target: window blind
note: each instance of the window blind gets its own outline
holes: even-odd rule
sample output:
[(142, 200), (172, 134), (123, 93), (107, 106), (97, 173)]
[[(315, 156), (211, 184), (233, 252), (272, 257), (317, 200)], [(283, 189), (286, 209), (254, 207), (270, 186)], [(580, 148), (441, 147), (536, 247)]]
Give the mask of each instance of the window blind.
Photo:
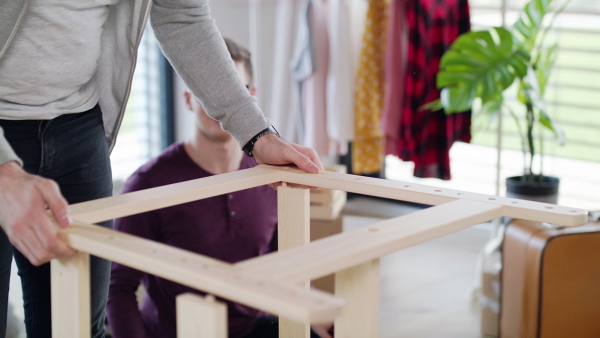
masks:
[(124, 181), (138, 168), (161, 151), (161, 140), (160, 119), (161, 115), (160, 86), (160, 61), (161, 53), (156, 40), (150, 26), (148, 24), (138, 49), (138, 57), (135, 72), (133, 78), (130, 95), (121, 127), (119, 131), (116, 144), (111, 155), (111, 159), (113, 171), (113, 178), (118, 186), (118, 181)]

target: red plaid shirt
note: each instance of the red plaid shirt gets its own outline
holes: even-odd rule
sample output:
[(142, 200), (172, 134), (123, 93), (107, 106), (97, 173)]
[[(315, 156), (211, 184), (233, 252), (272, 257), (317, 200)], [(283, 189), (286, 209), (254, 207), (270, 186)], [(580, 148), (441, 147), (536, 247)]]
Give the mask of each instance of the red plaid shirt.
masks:
[(439, 91), (435, 85), (441, 57), (459, 35), (470, 30), (470, 18), (468, 0), (411, 0), (405, 1), (408, 24), (408, 47), (404, 99), (399, 131), (398, 156), (403, 160), (415, 162), (414, 175), (418, 177), (435, 177), (446, 180), (450, 179), (450, 164), (449, 151), (454, 141), (470, 142), (470, 136), (471, 112), (447, 115), (442, 111), (420, 111), (419, 107), (439, 98)]

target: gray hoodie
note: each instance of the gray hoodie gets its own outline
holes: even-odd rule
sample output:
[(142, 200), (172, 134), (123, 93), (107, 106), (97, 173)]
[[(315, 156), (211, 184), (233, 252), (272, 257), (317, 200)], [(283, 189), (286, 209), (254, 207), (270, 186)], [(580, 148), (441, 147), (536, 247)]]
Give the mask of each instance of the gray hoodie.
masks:
[[(165, 55), (195, 96), (200, 99), (208, 115), (220, 121), (224, 129), (231, 133), (241, 147), (247, 143), (252, 137), (270, 125), (259, 108), (254, 97), (250, 96), (244, 85), (240, 81), (222, 38), (210, 14), (208, 0), (122, 0), (112, 6), (102, 34), (102, 52), (95, 77), (98, 88), (106, 136), (112, 149), (116, 141), (116, 136), (120, 126), (131, 87), (131, 83), (137, 55), (137, 49), (149, 15), (154, 32)], [(27, 14), (28, 0), (0, 0), (0, 62), (16, 33), (23, 18)], [(11, 160), (20, 161), (4, 137), (0, 127), (0, 165)]]

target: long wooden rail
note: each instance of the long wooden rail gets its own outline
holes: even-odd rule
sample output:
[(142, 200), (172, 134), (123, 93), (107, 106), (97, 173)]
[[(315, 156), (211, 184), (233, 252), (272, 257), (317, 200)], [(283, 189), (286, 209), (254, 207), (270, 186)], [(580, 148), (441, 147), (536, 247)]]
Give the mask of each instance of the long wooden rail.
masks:
[(280, 167), (260, 165), (254, 168), (234, 172), (121, 195), (78, 204), (70, 206), (70, 212), (73, 218), (90, 223), (94, 223), (214, 196), (267, 184), (282, 182), (313, 186), (423, 204), (437, 205), (460, 199), (484, 202), (503, 206), (503, 216), (568, 226), (582, 225), (587, 219), (587, 210), (565, 207), (543, 203), (435, 187), (332, 172), (324, 172), (317, 174), (308, 174), (294, 167)]
[(372, 225), (368, 227), (336, 235), (318, 240), (308, 245), (258, 257), (242, 262), (235, 265), (250, 271), (254, 271), (282, 280), (295, 282), (310, 279), (315, 279), (348, 268), (361, 264), (394, 252), (462, 229), (473, 225), (482, 223), (501, 216), (501, 206), (471, 201), (458, 200), (433, 208), (429, 208)]
[[(225, 298), (282, 316), (281, 337), (308, 337), (309, 324), (335, 320), (336, 337), (378, 337), (379, 259), (383, 255), (503, 216), (570, 226), (582, 225), (587, 221), (587, 211), (541, 203), (330, 172), (308, 174), (292, 167), (260, 166), (254, 168), (88, 202), (69, 206), (76, 225), (60, 231), (68, 245), (80, 251), (75, 256), (52, 261), (52, 295), (53, 337), (89, 337), (89, 253)], [(262, 185), (284, 181), (284, 186), (279, 187), (279, 229), (280, 251), (232, 265), (207, 257), (90, 224)], [(308, 244), (309, 212), (307, 189), (285, 186), (287, 183), (314, 186), (419, 203), (436, 206), (350, 232), (337, 235)], [(226, 315), (222, 305), (211, 297), (205, 299), (192, 294), (178, 297), (178, 336), (183, 337), (226, 337)], [(307, 281), (331, 273), (336, 273), (336, 297), (306, 289)], [(202, 311), (202, 318), (213, 318), (197, 323), (191, 323), (190, 311)]]

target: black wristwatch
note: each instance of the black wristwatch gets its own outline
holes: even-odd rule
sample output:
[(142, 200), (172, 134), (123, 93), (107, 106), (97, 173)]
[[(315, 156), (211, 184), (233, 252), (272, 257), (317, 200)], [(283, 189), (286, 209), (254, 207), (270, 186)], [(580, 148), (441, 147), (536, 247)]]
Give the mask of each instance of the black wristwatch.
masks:
[(278, 132), (275, 128), (275, 127), (271, 125), (267, 128), (261, 131), (257, 134), (251, 139), (249, 140), (243, 148), (244, 153), (250, 157), (253, 157), (252, 151), (253, 151), (254, 146), (258, 140), (260, 138), (268, 134), (274, 133), (275, 134), (279, 137), (280, 136)]

